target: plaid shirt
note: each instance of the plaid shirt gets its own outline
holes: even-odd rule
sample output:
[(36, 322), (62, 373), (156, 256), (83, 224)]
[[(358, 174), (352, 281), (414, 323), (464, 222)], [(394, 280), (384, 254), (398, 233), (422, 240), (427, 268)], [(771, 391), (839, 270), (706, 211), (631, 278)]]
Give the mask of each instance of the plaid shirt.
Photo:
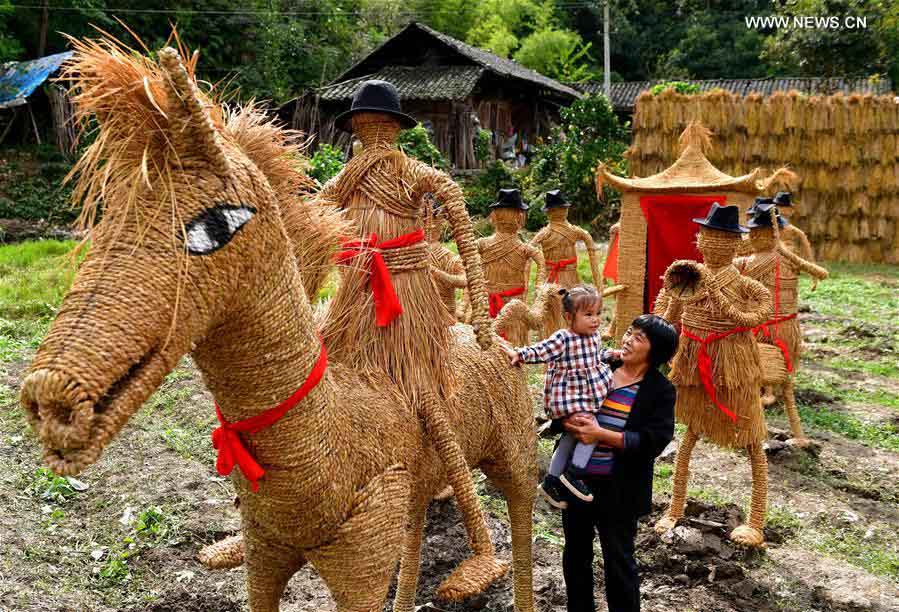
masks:
[(525, 363), (548, 363), (544, 384), (544, 401), (547, 414), (552, 420), (563, 418), (577, 412), (599, 412), (602, 404), (609, 392), (612, 381), (612, 370), (603, 362), (611, 359), (610, 350), (602, 348), (599, 332), (590, 336), (578, 335), (567, 329), (561, 329), (548, 338), (534, 345), (517, 349), (518, 357)]

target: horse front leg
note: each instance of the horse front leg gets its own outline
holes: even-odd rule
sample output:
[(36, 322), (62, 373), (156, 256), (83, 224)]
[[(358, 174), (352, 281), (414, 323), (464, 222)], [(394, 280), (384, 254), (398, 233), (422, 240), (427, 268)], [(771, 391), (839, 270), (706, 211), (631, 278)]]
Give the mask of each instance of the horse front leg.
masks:
[(305, 552), (308, 558), (329, 588), (340, 612), (380, 612), (383, 608), (390, 582), (395, 572), (402, 547), (408, 518), (410, 493), (409, 474), (405, 469), (395, 467), (387, 470), (368, 483), (352, 500), (350, 516), (336, 531), (333, 539), (323, 546)]
[(393, 608), (394, 612), (413, 612), (415, 608), (415, 602), (420, 570), (421, 546), (423, 533), (425, 526), (429, 495), (422, 499), (420, 495), (413, 503), (410, 512), (408, 527), (402, 554), (395, 598)]
[(247, 587), (251, 612), (278, 612), (281, 598), (289, 580), (305, 563), (302, 553), (269, 538), (262, 537), (252, 528), (244, 529), (244, 538), (247, 573)]

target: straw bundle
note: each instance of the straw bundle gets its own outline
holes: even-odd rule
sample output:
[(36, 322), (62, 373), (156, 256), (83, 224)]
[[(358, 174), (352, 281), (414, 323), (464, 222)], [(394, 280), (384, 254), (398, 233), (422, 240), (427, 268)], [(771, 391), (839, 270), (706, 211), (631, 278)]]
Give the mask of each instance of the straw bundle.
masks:
[(427, 231), (428, 247), (428, 260), (433, 278), (437, 285), (440, 297), (450, 315), (455, 319), (457, 314), (456, 289), (463, 289), (467, 286), (464, 267), (461, 258), (444, 246), (440, 240), (443, 233), (445, 223), (438, 219), (433, 219), (429, 222)]

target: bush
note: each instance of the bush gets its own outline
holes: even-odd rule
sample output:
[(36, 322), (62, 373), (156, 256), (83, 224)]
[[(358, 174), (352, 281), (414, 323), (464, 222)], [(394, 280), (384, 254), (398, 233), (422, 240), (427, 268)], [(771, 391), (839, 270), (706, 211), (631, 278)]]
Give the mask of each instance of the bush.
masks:
[[(604, 232), (618, 218), (619, 204), (611, 190), (606, 190), (603, 199), (607, 204), (599, 203), (595, 191), (595, 169), (601, 161), (618, 173), (626, 173), (627, 169), (623, 154), (629, 144), (629, 125), (620, 123), (609, 102), (603, 95), (584, 97), (561, 111), (561, 126), (554, 129), (544, 145), (538, 147), (533, 158), (524, 194), (532, 201), (548, 190), (560, 187), (573, 204), (569, 214), (573, 223), (591, 223), (597, 231)], [(529, 227), (538, 221), (539, 210), (533, 210), (529, 215)]]
[(420, 122), (413, 128), (401, 131), (398, 138), (398, 144), (405, 154), (433, 167), (445, 170), (449, 167), (448, 163), (438, 148), (432, 143), (428, 132)]
[(79, 211), (71, 205), (71, 185), (61, 185), (64, 178), (71, 166), (62, 155), (51, 148), (40, 147), (33, 150), (22, 151), (6, 150), (0, 157), (0, 218), (9, 218), (38, 220), (42, 219), (52, 223), (69, 224), (77, 218)]
[(492, 138), (492, 133), (487, 130), (479, 129), (476, 138), (474, 145), (474, 151), (476, 160), (482, 163), (486, 162), (490, 157), (490, 153)]
[(345, 161), (343, 154), (341, 150), (326, 143), (321, 143), (310, 161), (310, 166), (309, 175), (323, 184), (338, 173), (343, 168)]
[(500, 188), (522, 188), (521, 182), (522, 174), (511, 169), (507, 164), (500, 160), (496, 160), (489, 164), (484, 172), (467, 181), (463, 182), (463, 189), (469, 213), (473, 215), (487, 216), (489, 212), (489, 206), (496, 201), (496, 194)]
[(675, 90), (678, 93), (688, 95), (696, 94), (700, 92), (700, 88), (697, 84), (681, 81), (669, 81), (654, 85), (650, 90), (651, 95), (657, 95), (670, 88)]

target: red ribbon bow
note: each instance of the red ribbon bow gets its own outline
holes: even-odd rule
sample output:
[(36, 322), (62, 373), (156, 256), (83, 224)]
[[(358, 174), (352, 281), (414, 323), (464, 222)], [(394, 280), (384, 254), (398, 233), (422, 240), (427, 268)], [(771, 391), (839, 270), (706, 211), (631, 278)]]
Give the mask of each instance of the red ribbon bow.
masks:
[(320, 354), (313, 368), (300, 388), (282, 403), (259, 414), (244, 420), (230, 423), (225, 420), (218, 405), (215, 405), (216, 413), (220, 426), (212, 432), (213, 447), (218, 451), (216, 462), (217, 472), (223, 476), (228, 476), (236, 465), (250, 483), (254, 493), (258, 490), (258, 481), (265, 474), (264, 470), (244, 446), (239, 434), (249, 434), (256, 433), (273, 425), (302, 400), (320, 381), (327, 367), (327, 356), (323, 344)]
[(550, 270), (548, 277), (548, 283), (557, 283), (560, 272), (569, 265), (577, 263), (577, 256), (571, 258), (557, 261), (545, 261), (546, 265)]
[(345, 250), (338, 253), (335, 258), (338, 264), (347, 262), (360, 255), (366, 253), (370, 254), (369, 270), (371, 287), (375, 305), (376, 325), (383, 328), (388, 325), (404, 311), (398, 299), (393, 285), (390, 272), (383, 258), (381, 251), (410, 246), (424, 240), (425, 236), (423, 228), (412, 232), (392, 239), (379, 242), (377, 234), (372, 233), (367, 239), (343, 241), (342, 245)]
[(707, 395), (714, 405), (736, 424), (737, 418), (736, 414), (719, 401), (714, 383), (712, 362), (706, 347), (713, 342), (727, 337), (734, 334), (753, 330), (752, 328), (744, 327), (738, 327), (718, 333), (710, 334), (704, 339), (697, 336), (682, 326), (681, 333), (688, 338), (700, 343), (700, 350), (698, 356), (698, 366), (699, 374)]
[(524, 287), (520, 287), (489, 294), (489, 313), (491, 318), (496, 318), (504, 304), (504, 298), (514, 297), (522, 294), (526, 291)]

